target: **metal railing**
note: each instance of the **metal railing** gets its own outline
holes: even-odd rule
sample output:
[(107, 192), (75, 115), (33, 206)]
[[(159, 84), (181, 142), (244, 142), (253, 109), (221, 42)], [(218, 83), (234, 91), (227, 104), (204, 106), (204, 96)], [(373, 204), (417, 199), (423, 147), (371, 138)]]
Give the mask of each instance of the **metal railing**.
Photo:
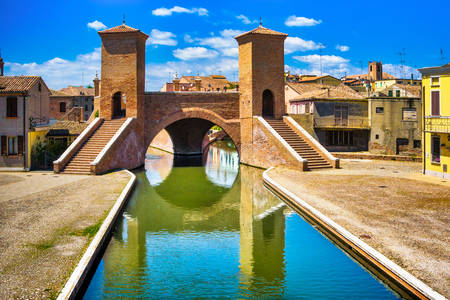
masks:
[(450, 117), (446, 116), (446, 117), (425, 116), (425, 131), (427, 132), (446, 133), (450, 133)]
[(353, 118), (345, 119), (325, 118), (315, 117), (314, 120), (314, 127), (319, 128), (369, 128), (369, 123), (368, 118)]

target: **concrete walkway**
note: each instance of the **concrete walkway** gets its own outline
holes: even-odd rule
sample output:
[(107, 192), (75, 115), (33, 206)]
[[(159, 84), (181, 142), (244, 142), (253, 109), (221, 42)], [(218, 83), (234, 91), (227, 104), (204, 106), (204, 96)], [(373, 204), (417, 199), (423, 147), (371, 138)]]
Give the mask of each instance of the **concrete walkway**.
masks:
[(55, 298), (64, 285), (91, 239), (95, 234), (105, 217), (127, 183), (130, 177), (126, 172), (122, 171), (100, 176), (60, 175), (47, 172), (30, 172), (0, 173), (0, 252), (2, 256), (0, 263), (0, 299), (22, 298), (27, 299)]
[(342, 160), (342, 169), (308, 172), (300, 172), (283, 168), (272, 169), (269, 173), (270, 177), (349, 231), (446, 297), (450, 296), (450, 227), (450, 181), (420, 174), (421, 163), (356, 160)]

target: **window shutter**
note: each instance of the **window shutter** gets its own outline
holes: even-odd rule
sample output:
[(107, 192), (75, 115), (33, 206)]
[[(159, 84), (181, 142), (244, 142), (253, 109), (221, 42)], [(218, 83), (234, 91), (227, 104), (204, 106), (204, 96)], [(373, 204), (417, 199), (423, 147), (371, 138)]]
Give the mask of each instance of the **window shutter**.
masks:
[(22, 136), (18, 136), (18, 154), (24, 154), (23, 148), (24, 144), (24, 137)]
[(431, 115), (434, 116), (439, 116), (440, 114), (440, 106), (439, 108), (440, 102), (440, 92), (438, 91), (432, 91), (431, 94)]
[(1, 141), (0, 139), (1, 145), (1, 155), (7, 155), (7, 137), (5, 136), (1, 136)]

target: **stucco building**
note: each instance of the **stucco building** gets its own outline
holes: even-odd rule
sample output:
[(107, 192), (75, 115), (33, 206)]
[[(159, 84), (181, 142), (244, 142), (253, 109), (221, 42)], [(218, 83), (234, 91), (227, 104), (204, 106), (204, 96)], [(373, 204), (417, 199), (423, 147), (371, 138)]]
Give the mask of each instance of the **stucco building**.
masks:
[(49, 119), (49, 99), (50, 91), (40, 76), (0, 76), (0, 168), (10, 168), (29, 169), (31, 148), (33, 141), (33, 133), (37, 127), (48, 125)]
[(88, 88), (80, 86), (69, 86), (66, 88), (64, 88), (57, 91), (51, 91), (50, 100), (50, 118), (54, 120), (62, 120), (66, 114), (67, 114), (74, 108), (83, 108), (82, 120), (88, 120), (93, 111), (94, 105), (94, 88)]
[(450, 63), (439, 67), (424, 68), (419, 70), (422, 74), (422, 104), (423, 116), (422, 120), (424, 125), (423, 136), (423, 173), (450, 179), (448, 167), (450, 163)]

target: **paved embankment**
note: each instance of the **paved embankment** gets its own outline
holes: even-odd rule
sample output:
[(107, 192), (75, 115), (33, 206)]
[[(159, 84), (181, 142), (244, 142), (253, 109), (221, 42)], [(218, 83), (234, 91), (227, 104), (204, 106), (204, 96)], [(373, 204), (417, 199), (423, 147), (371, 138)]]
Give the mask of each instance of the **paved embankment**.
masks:
[(2, 256), (0, 263), (0, 299), (21, 298), (27, 299), (48, 298), (55, 298), (66, 282), (92, 238), (100, 227), (101, 223), (130, 179), (129, 175), (124, 171), (120, 171), (101, 176), (59, 175), (48, 172), (8, 173), (0, 173), (0, 252)]
[(450, 253), (449, 249), (450, 233), (450, 182), (442, 179), (420, 175), (420, 164), (404, 162), (366, 161), (350, 161), (342, 160), (343, 169), (308, 172), (302, 172), (281, 168), (269, 170), (268, 175), (275, 181), (352, 233), (437, 291), (446, 297), (450, 296)]

